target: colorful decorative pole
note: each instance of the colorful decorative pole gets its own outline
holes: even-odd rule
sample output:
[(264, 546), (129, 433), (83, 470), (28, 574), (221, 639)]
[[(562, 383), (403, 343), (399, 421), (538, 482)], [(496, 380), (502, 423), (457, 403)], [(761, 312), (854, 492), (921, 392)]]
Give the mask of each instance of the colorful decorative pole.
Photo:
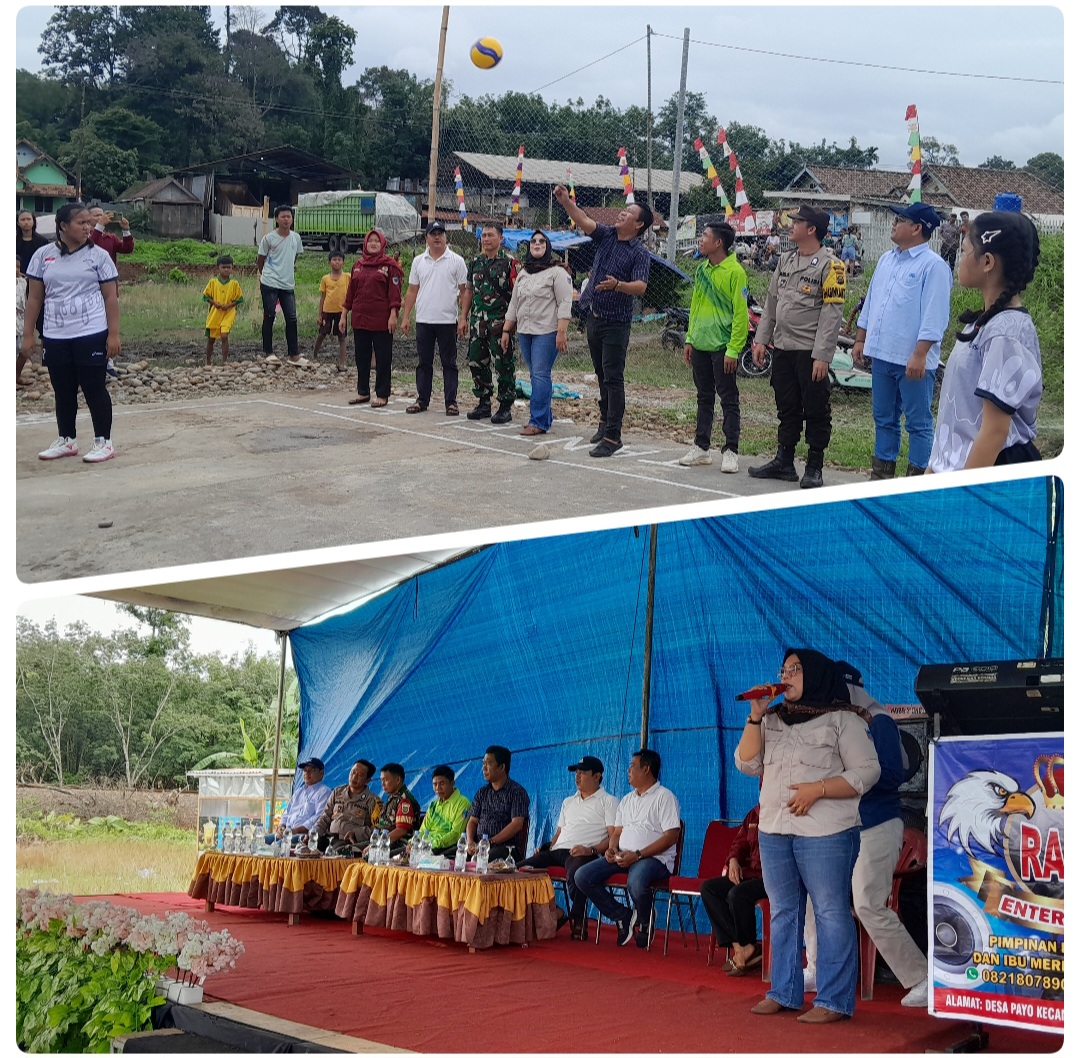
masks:
[(730, 217), (733, 211), (725, 193), (712, 160), (700, 137), (694, 140), (694, 147), (698, 151), (704, 171), (722, 204), (724, 208), (725, 217)]
[(515, 216), (519, 213), (522, 178), (523, 171), (524, 145), (519, 146), (516, 176), (512, 199), (512, 212)]
[[(568, 165), (566, 168), (568, 190), (570, 201), (576, 204), (576, 198), (574, 181), (571, 169)], [(569, 226), (572, 231), (576, 226), (574, 221), (570, 218)]]
[(717, 134), (717, 141), (722, 147), (724, 155), (729, 160), (729, 169), (735, 173), (735, 196), (736, 218), (732, 225), (738, 230), (748, 234), (755, 234), (757, 229), (756, 217), (752, 208), (750, 207), (737, 157), (728, 143), (725, 130), (721, 126)]
[(468, 226), (467, 221), (467, 217), (461, 172), (459, 167), (455, 167), (454, 174), (455, 188), (461, 222), (462, 229), (467, 230)]
[(909, 166), (911, 173), (911, 179), (908, 186), (908, 202), (913, 203), (921, 202), (922, 155), (918, 118), (916, 105), (912, 104), (907, 107), (905, 118), (908, 130), (909, 160)]
[(625, 147), (620, 147), (618, 151), (618, 159), (620, 171), (625, 197), (625, 202), (627, 206), (636, 204), (634, 196), (630, 174), (626, 157), (626, 151)]

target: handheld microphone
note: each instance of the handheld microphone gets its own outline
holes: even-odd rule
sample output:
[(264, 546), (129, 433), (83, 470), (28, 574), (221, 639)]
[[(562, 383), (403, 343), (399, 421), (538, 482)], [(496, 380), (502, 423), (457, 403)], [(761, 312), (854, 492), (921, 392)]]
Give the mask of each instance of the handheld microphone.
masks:
[(756, 686), (745, 691), (735, 695), (735, 700), (740, 701), (750, 700), (764, 698), (773, 698), (785, 692), (787, 688), (787, 684), (783, 683), (770, 683)]

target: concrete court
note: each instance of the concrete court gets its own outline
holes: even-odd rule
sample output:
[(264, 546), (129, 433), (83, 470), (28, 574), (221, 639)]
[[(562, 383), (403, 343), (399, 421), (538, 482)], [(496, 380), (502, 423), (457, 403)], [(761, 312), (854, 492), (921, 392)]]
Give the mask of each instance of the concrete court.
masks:
[[(514, 423), (499, 427), (444, 415), (438, 404), (421, 415), (405, 415), (408, 398), (392, 398), (386, 409), (347, 406), (346, 396), (319, 391), (116, 406), (113, 434), (118, 456), (96, 467), (70, 457), (47, 464), (35, 456), (57, 436), (51, 412), (17, 419), (17, 575), (25, 582), (48, 581), (499, 526), (752, 495), (798, 491), (798, 485), (751, 479), (744, 468), (765, 458), (743, 459), (739, 474), (720, 474), (718, 451), (712, 466), (685, 468), (676, 465), (687, 446), (630, 432), (624, 450), (608, 460), (588, 457), (588, 436), (581, 425), (559, 420), (539, 441), (518, 435), (527, 420), (527, 407), (516, 406)], [(828, 484), (855, 482), (863, 476), (825, 469)], [(84, 451), (93, 429), (84, 411), (77, 424)], [(549, 447), (550, 457), (540, 462), (527, 457), (536, 443)]]

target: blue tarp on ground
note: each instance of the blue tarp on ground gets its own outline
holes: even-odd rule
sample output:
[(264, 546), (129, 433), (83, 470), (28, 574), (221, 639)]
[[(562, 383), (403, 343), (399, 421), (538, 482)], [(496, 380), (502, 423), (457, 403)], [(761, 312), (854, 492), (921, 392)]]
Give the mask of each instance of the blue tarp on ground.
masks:
[[(1052, 538), (1048, 516), (1053, 480), (1043, 478), (661, 524), (657, 534), (650, 742), (663, 756), (662, 781), (676, 792), (688, 827), (684, 868), (693, 874), (708, 820), (741, 817), (757, 799), (757, 784), (735, 770), (732, 757), (747, 710), (733, 695), (774, 675), (786, 645), (813, 647), (857, 665), (871, 694), (884, 703), (912, 703), (915, 673), (922, 664), (1062, 655), (1061, 532)], [(561, 800), (574, 790), (566, 767), (587, 752), (606, 761), (608, 790), (620, 796), (628, 791), (625, 769), (639, 743), (650, 528), (643, 526), (495, 545), (412, 579), (350, 613), (294, 631), (290, 638), (302, 693), (300, 759), (315, 753), (327, 763), (327, 783), (342, 783), (356, 757), (405, 765), (409, 785), (426, 806), (432, 766), (449, 762), (459, 773), (459, 786), (470, 797), (482, 783), (479, 763), (487, 744), (504, 744), (514, 751), (511, 773), (532, 798), (530, 847), (551, 836)], [(1043, 649), (1046, 603), (1054, 616), (1049, 640)]]

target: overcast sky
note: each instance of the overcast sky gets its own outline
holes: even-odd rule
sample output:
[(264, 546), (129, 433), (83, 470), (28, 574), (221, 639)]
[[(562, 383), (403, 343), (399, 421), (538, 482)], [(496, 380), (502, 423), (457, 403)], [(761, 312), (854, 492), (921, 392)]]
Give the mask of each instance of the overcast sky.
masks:
[[(877, 146), (881, 167), (904, 168), (907, 160), (906, 105), (917, 105), (922, 135), (957, 145), (962, 163), (975, 166), (994, 154), (1021, 164), (1043, 150), (1064, 154), (1064, 25), (1062, 12), (1051, 6), (888, 7), (870, 4), (830, 7), (675, 6), (623, 3), (616, 6), (451, 6), (444, 75), (453, 83), (454, 96), (538, 90), (549, 101), (606, 96), (618, 107), (646, 104), (646, 25), (652, 25), (653, 110), (678, 90), (684, 27), (691, 30), (687, 89), (705, 94), (710, 111), (723, 123), (736, 121), (761, 127), (772, 138), (807, 143), (858, 140), (861, 147)], [(322, 7), (357, 29), (356, 65), (343, 79), (349, 85), (365, 67), (384, 64), (434, 79), (441, 7), (368, 6)], [(38, 42), (53, 7), (33, 7), (20, 10), (16, 22), (16, 65), (22, 69), (39, 70)], [(506, 54), (494, 71), (479, 71), (469, 62), (469, 45), (479, 36), (495, 36)], [(213, 7), (215, 22), (223, 24), (223, 7)], [(275, 8), (259, 7), (269, 21)], [(716, 130), (699, 130), (711, 139)]]

